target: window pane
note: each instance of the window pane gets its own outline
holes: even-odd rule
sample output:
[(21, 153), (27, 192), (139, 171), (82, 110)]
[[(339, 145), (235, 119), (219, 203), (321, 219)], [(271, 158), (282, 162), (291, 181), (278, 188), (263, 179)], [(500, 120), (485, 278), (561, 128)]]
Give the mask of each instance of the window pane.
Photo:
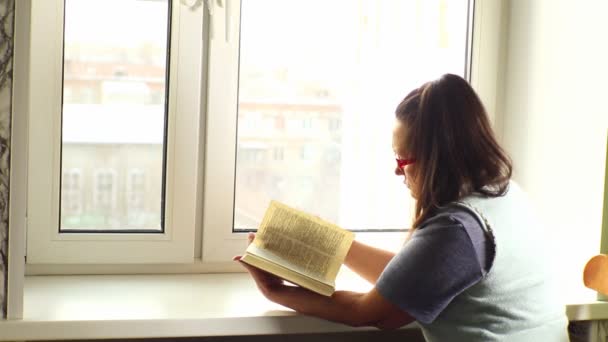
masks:
[(62, 144), (61, 231), (88, 230), (97, 232), (107, 230), (147, 230), (162, 231), (162, 198), (164, 183), (164, 150), (166, 111), (169, 1), (113, 0), (65, 0), (65, 25)]
[(401, 229), (409, 226), (411, 217), (411, 199), (402, 179), (394, 175), (395, 162), (391, 144), (395, 108), (406, 93), (423, 82), (449, 72), (463, 76), (465, 71), (468, 0), (309, 0), (303, 1), (258, 0), (242, 2), (238, 131), (236, 182), (235, 229), (256, 229), (270, 199), (275, 199), (316, 214), (349, 229)]

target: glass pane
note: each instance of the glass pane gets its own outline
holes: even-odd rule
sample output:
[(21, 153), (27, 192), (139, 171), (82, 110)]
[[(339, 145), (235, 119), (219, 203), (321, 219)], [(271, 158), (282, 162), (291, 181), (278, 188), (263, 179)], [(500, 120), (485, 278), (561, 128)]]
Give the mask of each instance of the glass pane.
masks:
[(251, 229), (257, 227), (270, 199), (275, 199), (323, 217), (349, 229), (403, 229), (410, 225), (412, 208), (408, 190), (394, 174), (395, 162), (391, 144), (395, 108), (407, 92), (426, 81), (448, 72), (463, 76), (465, 71), (468, 0), (305, 0), (299, 1), (257, 0), (242, 2), (237, 162), (236, 181), (235, 229)]
[(166, 111), (169, 1), (113, 0), (65, 0), (65, 30), (62, 140), (61, 231), (82, 230), (88, 231), (147, 230), (162, 231), (162, 198), (164, 183), (164, 151)]

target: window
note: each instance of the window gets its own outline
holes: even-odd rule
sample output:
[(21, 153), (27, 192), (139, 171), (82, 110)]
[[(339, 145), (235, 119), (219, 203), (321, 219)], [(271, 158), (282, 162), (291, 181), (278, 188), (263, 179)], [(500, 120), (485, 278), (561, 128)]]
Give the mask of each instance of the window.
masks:
[(83, 182), (81, 170), (77, 169), (71, 169), (63, 172), (62, 187), (62, 192), (61, 211), (65, 220), (69, 221), (73, 221), (74, 219), (78, 219), (82, 211), (83, 203)]
[[(116, 191), (117, 185), (115, 172), (112, 170), (96, 170), (94, 180), (92, 215), (99, 219), (95, 221), (95, 227), (100, 230), (108, 229), (120, 229), (121, 226), (117, 216), (114, 212), (117, 207)], [(62, 226), (60, 229), (63, 230)]]
[(272, 0), (208, 2), (168, 0), (51, 0), (32, 3), (30, 75), (36, 75), (29, 96), (28, 263), (188, 263), (224, 263), (246, 246), (243, 232), (255, 230), (271, 198), (320, 215), (352, 230), (380, 232), (403, 230), (410, 223), (404, 209), (409, 200), (400, 179), (392, 176), (394, 160), (390, 141), (395, 107), (409, 89), (446, 72), (464, 75), (468, 61), (469, 0), (380, 0), (292, 1)]
[(301, 120), (302, 124), (302, 128), (305, 129), (312, 129), (313, 127), (313, 118), (311, 117), (306, 117)]
[(329, 118), (328, 121), (328, 129), (331, 131), (339, 131), (341, 127), (341, 122), (340, 118)]
[(284, 148), (282, 147), (274, 147), (273, 152), (273, 159), (276, 161), (282, 161), (284, 158)]
[[(213, 26), (214, 35), (210, 42), (210, 72), (208, 82), (208, 125), (215, 128), (207, 137), (206, 155), (209, 166), (206, 170), (205, 213), (215, 213), (204, 217), (203, 260), (220, 261), (242, 250), (242, 242), (233, 239), (236, 233), (256, 229), (270, 200), (276, 199), (334, 221), (342, 226), (359, 231), (395, 231), (405, 229), (410, 223), (407, 213), (408, 194), (398, 178), (393, 176), (394, 162), (390, 140), (395, 108), (407, 91), (427, 80), (448, 72), (465, 76), (468, 60), (469, 1), (426, 0), (392, 1), (361, 0), (354, 3), (350, 0), (326, 1), (322, 0), (300, 1), (262, 0), (258, 1), (241, 1), (241, 7), (223, 8)], [(252, 147), (285, 145), (286, 152), (281, 163), (251, 162)], [(275, 124), (268, 127), (253, 123), (252, 112), (272, 113)], [(275, 149), (270, 155), (276, 160), (279, 154)], [(268, 13), (276, 13), (271, 21), (266, 17)], [(235, 182), (225, 174), (236, 174)], [(208, 226), (223, 227), (207, 231)], [(254, 131), (240, 127), (258, 127)], [(230, 17), (228, 25), (221, 20)]]
[(303, 161), (310, 161), (314, 159), (315, 155), (315, 150), (313, 146), (309, 145), (302, 145), (300, 148), (300, 159)]
[[(82, 215), (80, 230), (89, 230), (101, 232), (107, 229), (113, 232), (128, 229), (150, 229), (162, 232), (161, 191), (154, 191), (165, 187), (164, 153), (166, 144), (167, 103), (165, 98), (149, 103), (152, 88), (162, 92), (167, 88), (169, 39), (169, 1), (144, 2), (132, 0), (117, 2), (66, 0), (64, 4), (63, 51), (63, 76), (62, 87), (64, 94), (61, 117), (61, 168), (76, 167), (94, 172), (93, 200)], [(145, 196), (158, 204), (157, 221), (139, 227), (129, 220), (125, 201), (117, 193), (125, 193), (128, 182), (123, 181), (130, 163), (146, 164), (156, 183)], [(78, 92), (82, 97), (75, 101), (65, 96), (66, 90)], [(136, 19), (137, 27), (132, 27), (136, 12), (140, 19)], [(107, 25), (108, 16), (112, 16), (112, 25)]]
[(129, 172), (128, 184), (127, 189), (127, 210), (130, 215), (136, 215), (141, 212), (145, 209), (144, 203), (146, 191), (145, 174), (142, 170), (134, 169)]
[(195, 245), (193, 238), (195, 233), (199, 153), (203, 44), (203, 9), (172, 0), (51, 0), (31, 3), (30, 76), (29, 111), (28, 192), (28, 263), (126, 263), (193, 262)]

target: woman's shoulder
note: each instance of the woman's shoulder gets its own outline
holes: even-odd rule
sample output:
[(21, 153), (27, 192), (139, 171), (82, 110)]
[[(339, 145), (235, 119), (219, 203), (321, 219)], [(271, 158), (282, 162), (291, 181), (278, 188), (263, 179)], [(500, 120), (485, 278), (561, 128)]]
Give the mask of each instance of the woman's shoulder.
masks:
[(424, 236), (433, 235), (451, 229), (462, 230), (474, 243), (478, 240), (483, 239), (485, 234), (486, 228), (481, 220), (475, 215), (474, 210), (470, 209), (463, 205), (450, 204), (437, 210), (435, 214), (423, 222), (416, 230), (413, 236)]
[(420, 230), (427, 229), (434, 229), (449, 226), (456, 226), (466, 228), (475, 228), (481, 225), (477, 221), (472, 209), (469, 209), (466, 205), (459, 203), (452, 203), (438, 209), (435, 214), (423, 222), (419, 228)]
[[(486, 225), (481, 217), (472, 208), (462, 205), (451, 204), (442, 208), (432, 217), (423, 223), (418, 233), (423, 236), (426, 235), (432, 235), (445, 229), (459, 229), (462, 233), (461, 235), (468, 241), (466, 245), (474, 249), (479, 265), (483, 265), (484, 273), (489, 271), (493, 263), (495, 244), (494, 237), (490, 229)], [(441, 238), (442, 234), (436, 234), (437, 238)]]

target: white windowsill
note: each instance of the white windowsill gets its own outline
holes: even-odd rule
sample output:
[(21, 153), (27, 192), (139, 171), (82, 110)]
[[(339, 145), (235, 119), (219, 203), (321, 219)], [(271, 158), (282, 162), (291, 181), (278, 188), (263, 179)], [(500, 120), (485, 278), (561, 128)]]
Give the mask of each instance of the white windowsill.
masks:
[[(302, 315), (268, 301), (261, 295), (248, 275), (243, 273), (227, 274), (153, 275), (75, 276), (35, 276), (25, 278), (24, 319), (0, 322), (0, 340), (89, 339), (175, 337), (256, 335), (267, 334), (322, 333), (367, 330), (371, 328), (354, 328)], [(566, 308), (570, 320), (608, 319), (608, 303), (595, 301), (595, 292), (584, 291)], [(364, 291), (370, 286), (360, 280), (347, 275), (338, 278), (338, 287)]]
[[(24, 320), (0, 321), (0, 341), (11, 340), (91, 339), (216, 336), (341, 332), (361, 330), (367, 330), (371, 328), (354, 328), (302, 315), (265, 299), (259, 292), (248, 274), (242, 273), (224, 274), (142, 275), (84, 276), (34, 276), (26, 277), (24, 293)], [(368, 285), (359, 282), (354, 289), (364, 291)]]

